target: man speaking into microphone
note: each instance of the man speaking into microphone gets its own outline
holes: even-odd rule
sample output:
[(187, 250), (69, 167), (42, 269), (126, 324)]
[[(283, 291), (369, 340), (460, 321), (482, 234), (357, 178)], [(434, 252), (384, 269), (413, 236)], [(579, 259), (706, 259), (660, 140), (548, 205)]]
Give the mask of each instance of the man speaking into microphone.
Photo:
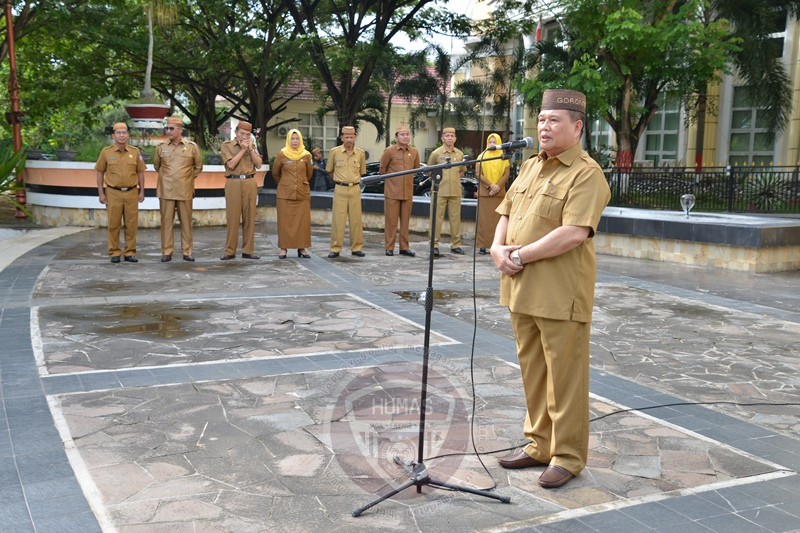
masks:
[(515, 335), (527, 409), (523, 432), (528, 442), (520, 453), (499, 460), (500, 466), (510, 469), (546, 467), (537, 482), (546, 489), (561, 487), (582, 471), (587, 463), (589, 435), (589, 339), (596, 270), (593, 237), (604, 209), (610, 199), (610, 190), (600, 166), (580, 146), (585, 118), (585, 95), (569, 90), (545, 90), (538, 119), (538, 134), (541, 151), (527, 160), (497, 210), (500, 216), (490, 253), (501, 273), (501, 305), (508, 306)]

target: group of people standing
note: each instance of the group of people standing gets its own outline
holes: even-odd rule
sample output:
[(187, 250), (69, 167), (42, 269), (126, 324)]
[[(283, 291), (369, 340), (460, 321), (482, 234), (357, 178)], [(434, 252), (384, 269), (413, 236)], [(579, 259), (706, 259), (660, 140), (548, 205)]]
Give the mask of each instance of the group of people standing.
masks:
[[(579, 146), (585, 120), (586, 99), (582, 93), (568, 90), (546, 90), (538, 117), (538, 138), (541, 151), (524, 162), (519, 175), (506, 193), (509, 165), (494, 149), (502, 139), (496, 134), (488, 135), (487, 148), (477, 159), (480, 188), (476, 245), (484, 255), (487, 247), (501, 275), (500, 304), (508, 307), (515, 336), (527, 411), (522, 428), (526, 443), (520, 452), (498, 460), (500, 466), (509, 469), (545, 468), (537, 481), (545, 489), (561, 487), (580, 473), (587, 464), (589, 436), (589, 337), (596, 273), (593, 238), (604, 208), (610, 200), (610, 190), (600, 166)], [(298, 256), (306, 259), (311, 242), (310, 180), (316, 190), (334, 190), (329, 258), (340, 256), (347, 223), (350, 227), (351, 255), (363, 257), (360, 180), (366, 169), (365, 152), (355, 146), (356, 132), (351, 125), (341, 130), (342, 145), (333, 148), (325, 162), (320, 150), (306, 151), (300, 131), (291, 129), (273, 167), (277, 190), (279, 258), (287, 258), (288, 249), (297, 249)], [(127, 145), (128, 133), (125, 123), (114, 124), (114, 144), (102, 150), (96, 165), (99, 200), (108, 207), (108, 248), (112, 263), (136, 262), (137, 203), (144, 200), (144, 162), (137, 148)], [(194, 179), (203, 168), (197, 145), (182, 138), (180, 119), (169, 118), (166, 130), (168, 141), (156, 147), (154, 166), (158, 172), (158, 194), (161, 212), (162, 262), (173, 259), (172, 224), (176, 211), (180, 220), (183, 260), (192, 261), (191, 206)], [(258, 259), (253, 250), (256, 188), (254, 175), (262, 160), (250, 135), (251, 125), (240, 121), (234, 139), (222, 145), (226, 172), (227, 239), (224, 260), (235, 258), (239, 222), (243, 221), (243, 258)], [(455, 147), (455, 129), (443, 128), (441, 146), (432, 152), (427, 164), (443, 170), (433, 227), (436, 256), (445, 209), (450, 212), (451, 253), (461, 254), (460, 207), (462, 166), (441, 165), (462, 160), (464, 154)], [(400, 255), (413, 256), (408, 239), (413, 190), (412, 173), (385, 181), (385, 255), (392, 256), (398, 240)], [(402, 125), (395, 130), (396, 144), (385, 149), (380, 162), (381, 175), (419, 168), (419, 153), (410, 143), (409, 127)], [(120, 220), (124, 218), (125, 248), (122, 252), (119, 243)]]

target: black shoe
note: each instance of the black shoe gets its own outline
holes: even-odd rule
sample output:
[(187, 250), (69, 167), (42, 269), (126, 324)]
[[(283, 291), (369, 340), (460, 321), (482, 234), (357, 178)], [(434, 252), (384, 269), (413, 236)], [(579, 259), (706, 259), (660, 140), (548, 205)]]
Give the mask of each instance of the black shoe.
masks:
[(340, 253), (331, 251), (328, 255), (327, 257), (330, 258), (335, 258), (339, 257), (339, 254)]
[(260, 256), (253, 254), (242, 253), (242, 258), (247, 259), (251, 259), (256, 260), (260, 259)]
[(438, 248), (434, 248), (433, 253), (434, 256), (436, 257), (440, 256), (440, 253)]
[(459, 255), (464, 255), (464, 251), (459, 247), (457, 247), (451, 249), (451, 253)]
[(162, 255), (160, 262), (170, 262), (172, 259), (172, 255), (170, 254), (168, 255)]
[(129, 255), (131, 256), (126, 256), (124, 257), (124, 261), (133, 263), (137, 263), (138, 261), (138, 260), (135, 255)]
[(227, 254), (220, 257), (220, 260), (226, 261), (227, 260), (231, 260), (235, 259), (235, 255), (229, 255)]
[(299, 258), (310, 258), (311, 256), (309, 254), (301, 252), (300, 248), (299, 250), (298, 248), (297, 253)]
[(365, 252), (361, 251), (354, 251), (353, 250), (352, 255), (360, 257), (364, 257), (366, 255)]
[(111, 263), (120, 263), (120, 256), (112, 256), (110, 260)]
[(183, 260), (189, 262), (194, 262), (195, 260), (195, 258), (191, 255), (183, 255)]
[(486, 249), (484, 248), (480, 248), (478, 253), (481, 255), (486, 255), (488, 253)]
[(414, 257), (416, 253), (410, 250), (402, 250), (402, 248), (399, 252), (400, 255), (406, 255), (404, 256)]
[(393, 250), (386, 250), (385, 253), (386, 256), (392, 256), (394, 255)]

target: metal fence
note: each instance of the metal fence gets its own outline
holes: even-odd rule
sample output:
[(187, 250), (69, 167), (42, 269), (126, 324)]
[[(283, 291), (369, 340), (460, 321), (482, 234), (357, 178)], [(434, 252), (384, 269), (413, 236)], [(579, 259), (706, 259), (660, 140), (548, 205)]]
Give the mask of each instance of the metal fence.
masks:
[(752, 213), (800, 213), (800, 167), (728, 167), (705, 167), (698, 171), (693, 168), (650, 168), (610, 169), (605, 171), (612, 193), (611, 206), (680, 210), (680, 197), (685, 194), (694, 194), (696, 203), (694, 209), (698, 211), (718, 211)]

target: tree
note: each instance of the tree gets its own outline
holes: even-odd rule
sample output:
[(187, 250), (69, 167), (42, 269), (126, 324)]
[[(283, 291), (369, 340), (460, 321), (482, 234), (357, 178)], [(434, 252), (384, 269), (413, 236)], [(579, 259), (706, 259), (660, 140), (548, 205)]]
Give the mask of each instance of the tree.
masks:
[(425, 8), (436, 0), (365, 0), (357, 3), (347, 0), (298, 0), (286, 3), (296, 26), (296, 31), (302, 35), (301, 50), (308, 54), (315, 65), (337, 115), (340, 125), (356, 124), (356, 119), (376, 68), (380, 61), (385, 58), (390, 43), (401, 31), (413, 35), (443, 29), (465, 31), (467, 26), (463, 17), (453, 16), (446, 11)]
[[(712, 0), (703, 13), (706, 23), (730, 20), (730, 35), (737, 39), (740, 48), (732, 51), (732, 60), (738, 72), (750, 89), (753, 100), (759, 102), (763, 119), (772, 133), (783, 131), (790, 118), (792, 101), (792, 89), (788, 75), (780, 59), (781, 51), (776, 49), (771, 36), (780, 25), (786, 24), (787, 15), (797, 16), (800, 12), (800, 0), (765, 0), (757, 2), (734, 0)], [(706, 112), (710, 104), (705, 83), (698, 87), (695, 102), (693, 107), (697, 121), (696, 150), (696, 166), (702, 166)]]
[(599, 111), (616, 133), (618, 147), (615, 165), (619, 167), (630, 167), (640, 139), (657, 109), (658, 98), (665, 90), (674, 93), (685, 99), (694, 93), (699, 85), (719, 79), (720, 73), (730, 72), (729, 56), (737, 50), (736, 41), (730, 38), (728, 23), (724, 20), (707, 23), (701, 17), (704, 5), (703, 0), (649, 0), (575, 0), (566, 7), (563, 20), (569, 47), (581, 54), (581, 59), (573, 65), (565, 81), (567, 87), (582, 91), (597, 101), (605, 101)]
[(383, 130), (385, 134), (385, 147), (389, 146), (391, 142), (391, 118), (392, 102), (395, 96), (401, 97), (411, 100), (420, 95), (419, 86), (412, 81), (415, 73), (425, 71), (427, 66), (426, 50), (405, 54), (392, 47), (390, 60), (382, 63), (376, 68), (375, 79), (378, 88), (385, 97), (385, 108)]
[(412, 132), (414, 132), (417, 120), (432, 113), (436, 116), (439, 132), (443, 129), (449, 112), (461, 126), (467, 121), (461, 112), (463, 108), (457, 108), (450, 102), (451, 84), (455, 73), (470, 63), (475, 57), (475, 53), (469, 52), (465, 55), (454, 58), (438, 44), (432, 44), (427, 48), (428, 53), (433, 53), (434, 57), (432, 67), (419, 68), (414, 75), (401, 81), (398, 89), (403, 96), (408, 99), (415, 98), (419, 103), (411, 108), (410, 118)]
[(145, 101), (154, 101), (154, 96), (152, 90), (152, 75), (154, 44), (154, 27), (156, 24), (164, 26), (174, 22), (177, 15), (177, 6), (169, 0), (141, 0), (143, 8), (147, 18), (147, 23), (148, 43), (144, 81), (144, 87), (141, 93), (141, 99)]

